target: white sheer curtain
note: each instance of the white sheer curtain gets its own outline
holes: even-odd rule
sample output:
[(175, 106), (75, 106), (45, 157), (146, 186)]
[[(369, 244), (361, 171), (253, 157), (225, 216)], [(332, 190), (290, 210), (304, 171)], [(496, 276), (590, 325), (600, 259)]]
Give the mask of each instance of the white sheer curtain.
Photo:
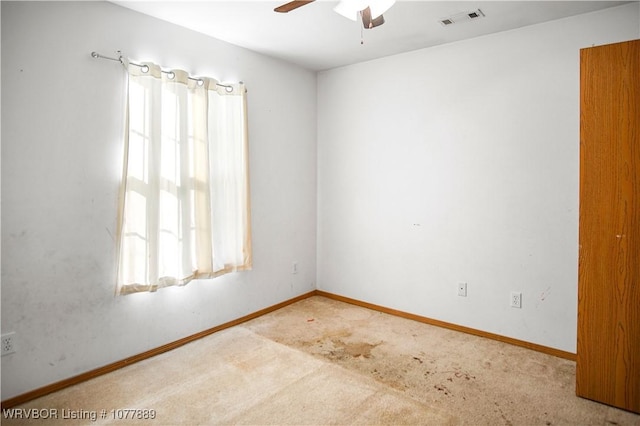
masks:
[(182, 70), (163, 71), (156, 64), (146, 63), (141, 66), (129, 64), (127, 124), (119, 238), (119, 253), (117, 293), (122, 294), (143, 291), (153, 291), (160, 287), (185, 284), (195, 278), (209, 278), (234, 271), (251, 269), (251, 246), (246, 109), (246, 91), (242, 84), (223, 86), (208, 78), (192, 79)]

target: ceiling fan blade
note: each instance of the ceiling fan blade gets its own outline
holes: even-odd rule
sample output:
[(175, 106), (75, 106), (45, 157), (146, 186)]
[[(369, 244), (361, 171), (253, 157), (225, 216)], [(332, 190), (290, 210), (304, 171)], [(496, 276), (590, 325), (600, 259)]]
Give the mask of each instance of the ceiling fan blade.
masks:
[(362, 19), (363, 25), (365, 29), (371, 29), (381, 25), (385, 22), (383, 15), (379, 15), (378, 17), (372, 19), (371, 11), (370, 7), (365, 8), (367, 9), (362, 10), (361, 15), (362, 13)]
[(275, 12), (283, 13), (287, 13), (291, 11), (307, 4), (311, 3), (316, 0), (300, 0), (298, 1), (291, 1), (280, 6), (274, 9)]

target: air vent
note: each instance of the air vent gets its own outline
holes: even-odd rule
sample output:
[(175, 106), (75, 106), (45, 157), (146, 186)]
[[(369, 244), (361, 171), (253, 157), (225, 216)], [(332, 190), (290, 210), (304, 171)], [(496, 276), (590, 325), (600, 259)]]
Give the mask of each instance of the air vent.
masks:
[(444, 26), (449, 26), (457, 23), (466, 22), (477, 19), (485, 17), (484, 13), (479, 9), (475, 10), (475, 11), (459, 13), (446, 18), (442, 18), (439, 22)]

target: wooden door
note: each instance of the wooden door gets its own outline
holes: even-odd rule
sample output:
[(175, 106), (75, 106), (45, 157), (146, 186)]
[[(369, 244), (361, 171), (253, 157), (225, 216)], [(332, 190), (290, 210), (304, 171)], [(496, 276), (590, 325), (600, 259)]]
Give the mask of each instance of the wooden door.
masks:
[(640, 413), (640, 40), (636, 40), (580, 50), (581, 77), (580, 190), (578, 325), (576, 395), (628, 410)]

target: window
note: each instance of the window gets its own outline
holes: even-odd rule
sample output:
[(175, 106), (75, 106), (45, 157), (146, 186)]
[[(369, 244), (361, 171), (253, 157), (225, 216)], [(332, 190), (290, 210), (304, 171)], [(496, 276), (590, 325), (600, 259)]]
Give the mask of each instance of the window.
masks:
[(182, 70), (162, 71), (159, 66), (149, 63), (138, 65), (129, 63), (128, 68), (128, 97), (125, 154), (119, 234), (117, 293), (122, 294), (143, 291), (153, 291), (161, 287), (185, 284), (195, 278), (210, 278), (229, 272), (252, 269), (251, 246), (247, 131), (246, 118), (246, 92), (243, 84), (222, 85), (209, 78), (192, 78)]

